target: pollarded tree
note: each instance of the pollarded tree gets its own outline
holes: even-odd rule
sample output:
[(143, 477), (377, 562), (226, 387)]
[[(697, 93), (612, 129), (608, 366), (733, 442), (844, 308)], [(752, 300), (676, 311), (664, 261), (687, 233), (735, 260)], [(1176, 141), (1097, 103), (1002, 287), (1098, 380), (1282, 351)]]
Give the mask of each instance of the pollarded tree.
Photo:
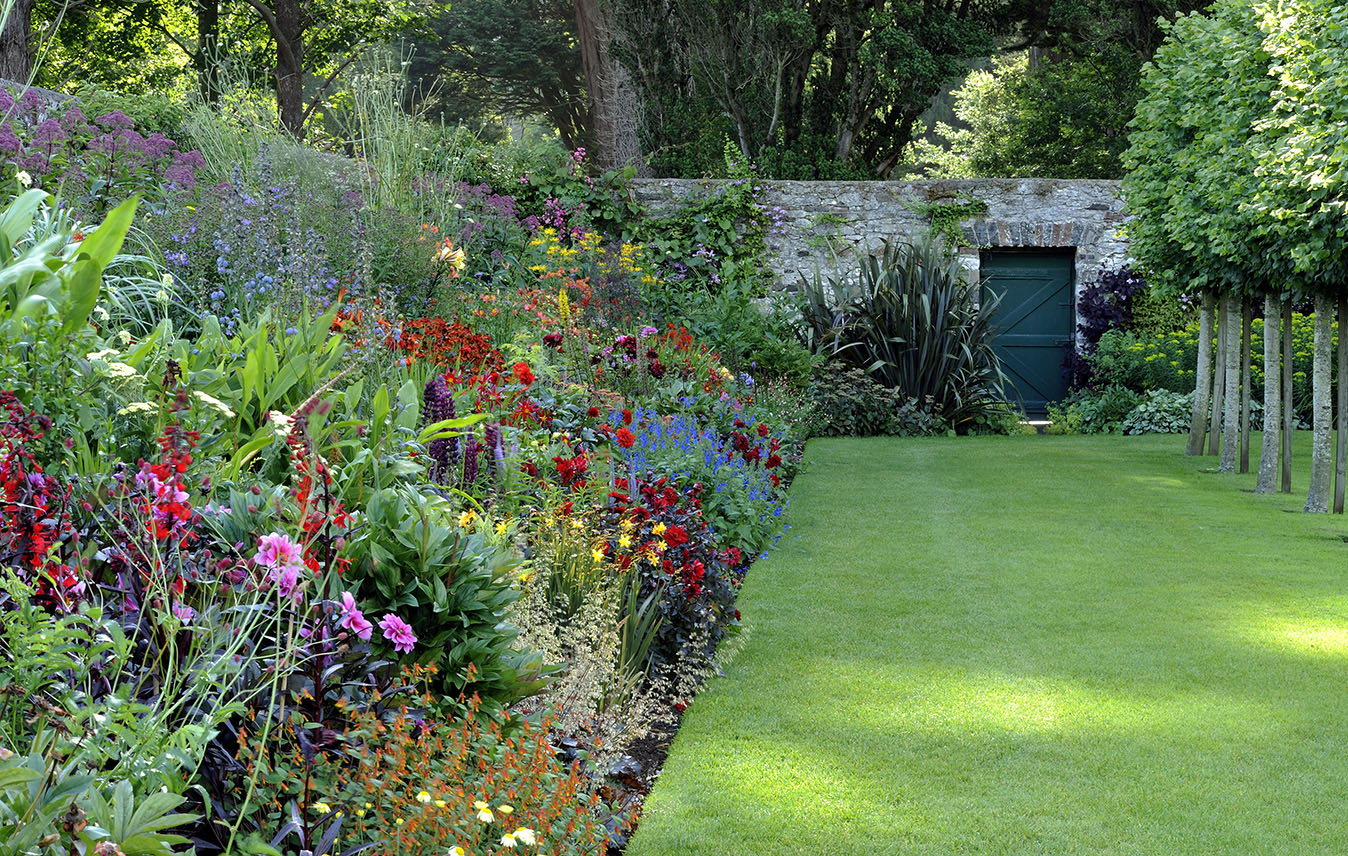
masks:
[[(1256, 192), (1245, 207), (1254, 213), (1262, 239), (1285, 248), (1296, 275), (1316, 297), (1312, 480), (1306, 511), (1328, 512), (1330, 483), (1334, 480), (1334, 511), (1343, 512), (1345, 471), (1348, 467), (1348, 384), (1348, 335), (1348, 212), (1348, 46), (1348, 6), (1334, 0), (1283, 0), (1255, 7), (1275, 81), (1269, 117), (1260, 123), (1254, 147), (1258, 163)], [(1337, 303), (1339, 322), (1338, 454), (1332, 458), (1330, 374), (1331, 348), (1330, 313)]]
[(1202, 453), (1209, 403), (1208, 355), (1211, 347), (1213, 306), (1220, 300), (1220, 330), (1212, 420), (1212, 451), (1221, 435), (1221, 472), (1235, 472), (1249, 393), (1239, 367), (1241, 352), (1248, 349), (1248, 325), (1242, 323), (1245, 301), (1268, 292), (1278, 273), (1279, 257), (1253, 229), (1242, 201), (1253, 193), (1255, 164), (1249, 145), (1256, 122), (1267, 113), (1272, 82), (1268, 75), (1269, 59), (1253, 12), (1244, 3), (1226, 0), (1215, 5), (1210, 15), (1181, 15), (1168, 28), (1168, 37), (1144, 72), (1143, 89), (1125, 158), (1124, 195), (1136, 217), (1128, 226), (1133, 249), (1153, 279), (1174, 294), (1199, 291), (1204, 296), (1200, 333), (1200, 364), (1188, 453)]

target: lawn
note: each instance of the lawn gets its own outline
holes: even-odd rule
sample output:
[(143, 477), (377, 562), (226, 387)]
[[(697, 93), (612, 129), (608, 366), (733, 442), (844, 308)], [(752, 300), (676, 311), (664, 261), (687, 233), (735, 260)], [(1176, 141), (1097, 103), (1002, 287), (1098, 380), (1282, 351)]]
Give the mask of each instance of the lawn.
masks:
[(754, 566), (741, 598), (749, 633), (742, 650), (690, 709), (627, 856), (710, 854), (1305, 854), (1348, 851), (1348, 520), (1300, 513), (1307, 476), (1298, 470), (1295, 495), (1256, 496), (1253, 476), (1216, 475), (1214, 458), (1186, 458), (1181, 437), (1017, 437), (1006, 438), (815, 440), (807, 448), (809, 467), (792, 488), (791, 533), (768, 559)]

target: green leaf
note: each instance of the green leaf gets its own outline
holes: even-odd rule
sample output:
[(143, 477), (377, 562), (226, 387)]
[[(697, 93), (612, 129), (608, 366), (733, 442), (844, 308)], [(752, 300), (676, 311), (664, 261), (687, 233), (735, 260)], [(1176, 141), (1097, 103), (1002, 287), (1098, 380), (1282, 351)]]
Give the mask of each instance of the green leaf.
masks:
[(49, 196), (44, 190), (32, 189), (25, 192), (9, 204), (0, 216), (0, 230), (11, 247), (24, 237), (32, 226), (38, 208)]
[(85, 325), (97, 302), (101, 288), (103, 265), (92, 258), (78, 260), (62, 272), (68, 289), (68, 302), (64, 307), (63, 331), (67, 333), (80, 329)]

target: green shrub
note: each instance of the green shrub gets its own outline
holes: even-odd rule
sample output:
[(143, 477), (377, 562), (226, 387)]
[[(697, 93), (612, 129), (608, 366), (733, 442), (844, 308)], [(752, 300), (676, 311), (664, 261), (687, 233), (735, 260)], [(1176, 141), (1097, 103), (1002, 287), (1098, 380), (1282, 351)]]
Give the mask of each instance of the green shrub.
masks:
[(1115, 433), (1119, 432), (1125, 419), (1143, 400), (1143, 394), (1119, 385), (1112, 385), (1098, 391), (1082, 390), (1073, 393), (1061, 402), (1048, 406), (1048, 417), (1051, 423), (1046, 433), (1055, 434), (1076, 434)]
[(497, 711), (542, 688), (541, 663), (536, 656), (514, 650), (511, 645), (519, 631), (505, 619), (508, 606), (519, 596), (512, 584), (516, 558), (506, 546), (493, 544), (478, 529), (456, 525), (455, 513), (447, 499), (409, 489), (388, 489), (375, 493), (366, 507), (365, 526), (347, 549), (352, 562), (343, 579), (347, 586), (371, 611), (394, 611), (410, 624), (417, 638), (415, 650), (403, 658), (404, 664), (435, 664), (439, 670), (437, 687), (443, 700), (479, 694), (486, 710)]
[(1193, 393), (1181, 393), (1162, 390), (1154, 390), (1147, 393), (1145, 399), (1131, 410), (1123, 421), (1121, 428), (1123, 434), (1172, 433), (1185, 433), (1189, 428), (1193, 405)]
[(811, 433), (817, 436), (925, 436), (943, 433), (948, 429), (943, 421), (911, 399), (905, 399), (895, 390), (881, 386), (861, 370), (836, 362), (828, 362), (819, 368), (808, 390), (808, 397), (815, 409), (815, 423)]
[(1160, 294), (1153, 288), (1148, 288), (1134, 296), (1132, 303), (1132, 319), (1124, 328), (1143, 337), (1182, 331), (1198, 320), (1196, 310), (1175, 298)]
[(991, 317), (997, 303), (989, 299), (976, 306), (974, 290), (954, 258), (930, 242), (918, 245), (886, 242), (880, 256), (861, 259), (855, 277), (830, 278), (826, 284), (817, 278), (802, 290), (799, 305), (805, 337), (815, 350), (867, 371), (880, 385), (897, 391), (904, 399), (920, 401), (962, 433), (974, 428), (979, 417), (1005, 408), (1003, 393), (1004, 378), (999, 359), (993, 351)]
[[(1088, 357), (1094, 377), (1101, 383), (1124, 386), (1137, 392), (1164, 390), (1187, 393), (1194, 389), (1198, 350), (1198, 325), (1195, 321), (1181, 330), (1146, 335), (1123, 330), (1111, 330), (1103, 335), (1095, 352)], [(1294, 405), (1298, 419), (1308, 420), (1311, 402), (1310, 378), (1313, 349), (1313, 316), (1293, 313), (1293, 361)], [(1251, 348), (1251, 397), (1261, 400), (1263, 396), (1263, 318), (1256, 318), (1252, 325)]]

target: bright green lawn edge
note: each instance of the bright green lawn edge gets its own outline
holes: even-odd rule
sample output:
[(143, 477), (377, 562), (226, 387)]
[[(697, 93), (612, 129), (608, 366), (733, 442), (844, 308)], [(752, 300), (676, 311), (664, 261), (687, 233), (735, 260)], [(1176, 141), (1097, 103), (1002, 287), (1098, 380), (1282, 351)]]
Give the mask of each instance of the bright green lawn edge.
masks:
[(792, 488), (791, 533), (769, 558), (754, 565), (740, 601), (750, 632), (744, 650), (690, 707), (627, 856), (715, 854), (1297, 854), (1348, 853), (1348, 520), (1303, 514), (1304, 468), (1291, 495), (1255, 496), (1252, 476), (1218, 476), (1214, 457), (1185, 458), (1182, 437), (1017, 437), (813, 441), (806, 452), (809, 467)]

